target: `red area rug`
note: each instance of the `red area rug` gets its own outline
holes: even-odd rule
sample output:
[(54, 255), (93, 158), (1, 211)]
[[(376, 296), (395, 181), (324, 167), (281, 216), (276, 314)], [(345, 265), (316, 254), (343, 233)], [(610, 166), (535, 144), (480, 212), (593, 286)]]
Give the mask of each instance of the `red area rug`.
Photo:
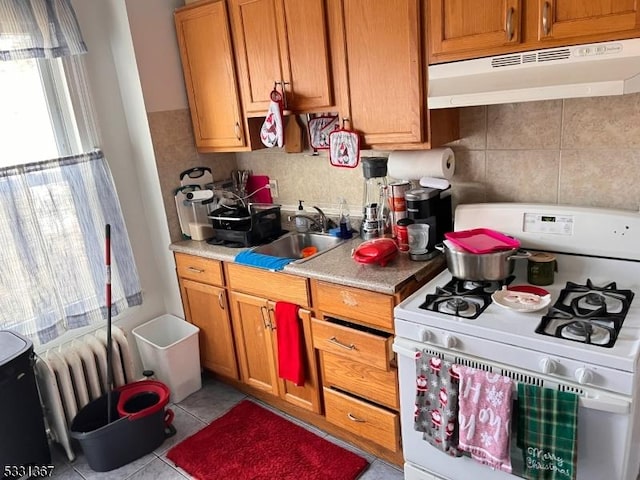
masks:
[(206, 427), (169, 450), (167, 457), (184, 470), (197, 479), (264, 480), (353, 480), (368, 466), (368, 462), (363, 458), (334, 444), (250, 401), (245, 400)]

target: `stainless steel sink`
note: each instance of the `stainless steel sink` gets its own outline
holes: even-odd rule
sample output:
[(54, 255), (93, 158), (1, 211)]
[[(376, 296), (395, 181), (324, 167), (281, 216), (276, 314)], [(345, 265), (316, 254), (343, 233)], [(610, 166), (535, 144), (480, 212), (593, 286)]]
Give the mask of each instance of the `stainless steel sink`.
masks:
[[(296, 259), (296, 263), (301, 263), (342, 244), (344, 240), (330, 235), (313, 232), (307, 232), (303, 233), (293, 232), (279, 238), (268, 244), (252, 248), (252, 251), (262, 254), (282, 258), (291, 258)], [(303, 249), (308, 247), (314, 247), (318, 250), (311, 255), (303, 256)]]

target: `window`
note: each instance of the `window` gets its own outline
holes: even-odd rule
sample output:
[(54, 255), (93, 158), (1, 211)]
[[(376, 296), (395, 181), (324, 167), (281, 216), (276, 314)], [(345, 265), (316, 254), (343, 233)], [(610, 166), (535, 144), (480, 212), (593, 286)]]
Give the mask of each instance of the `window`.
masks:
[[(119, 203), (107, 161), (99, 149), (98, 130), (94, 120), (90, 90), (85, 74), (82, 55), (68, 55), (85, 51), (81, 37), (73, 46), (63, 44), (45, 48), (16, 33), (17, 28), (55, 25), (55, 34), (36, 32), (35, 39), (58, 42), (79, 35), (79, 30), (70, 34), (65, 30), (75, 17), (67, 0), (50, 3), (43, 0), (9, 0), (0, 4), (0, 190), (0, 329), (11, 329), (31, 338), (36, 345), (48, 343), (67, 330), (98, 323), (106, 318), (105, 224), (111, 225), (111, 256), (112, 312), (115, 317), (129, 307), (141, 304), (142, 298), (137, 272)], [(64, 25), (49, 16), (64, 9)], [(8, 25), (6, 19), (17, 20)], [(13, 9), (9, 16), (4, 9)]]
[(65, 61), (60, 58), (56, 59), (31, 59), (0, 62), (0, 103), (3, 107), (0, 113), (0, 130), (3, 138), (0, 144), (0, 167), (8, 166), (61, 157), (90, 150), (97, 143), (96, 134), (89, 131), (90, 119), (78, 118), (76, 111), (82, 112), (81, 100), (67, 80), (66, 70), (73, 72), (79, 68), (78, 59)]

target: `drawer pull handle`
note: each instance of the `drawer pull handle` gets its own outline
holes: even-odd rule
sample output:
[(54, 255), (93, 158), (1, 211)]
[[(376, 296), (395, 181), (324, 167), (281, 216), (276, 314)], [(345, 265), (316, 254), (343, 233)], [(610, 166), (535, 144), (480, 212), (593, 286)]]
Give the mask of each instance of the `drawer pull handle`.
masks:
[(355, 422), (364, 423), (366, 422), (366, 420), (358, 418), (351, 413), (348, 413), (347, 416), (349, 419), (350, 420)]
[(357, 350), (356, 345), (352, 344), (347, 345), (341, 342), (334, 336), (332, 336), (328, 341), (342, 348), (349, 350)]
[(224, 301), (223, 303), (223, 298), (224, 292), (222, 291), (220, 291), (218, 295), (218, 299), (219, 305), (221, 309), (221, 310), (225, 310)]
[(194, 267), (188, 267), (187, 270), (194, 273), (204, 273), (204, 270), (198, 269)]

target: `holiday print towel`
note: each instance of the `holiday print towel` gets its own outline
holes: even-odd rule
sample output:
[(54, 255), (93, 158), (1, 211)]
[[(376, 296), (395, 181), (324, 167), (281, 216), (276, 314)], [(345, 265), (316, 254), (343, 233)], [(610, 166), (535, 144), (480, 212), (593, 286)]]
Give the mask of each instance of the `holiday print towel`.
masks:
[(459, 385), (459, 449), (470, 453), (473, 459), (494, 468), (511, 473), (510, 444), (511, 413), (513, 381), (508, 377), (468, 367), (461, 367)]
[(577, 430), (578, 396), (572, 393), (529, 385), (518, 384), (518, 445), (523, 451), (525, 467), (525, 478), (539, 480), (574, 480), (576, 476), (577, 448)]
[(282, 95), (274, 89), (271, 93), (271, 101), (263, 124), (261, 128), (260, 135), (261, 140), (264, 145), (269, 148), (276, 147), (282, 147), (284, 139), (283, 126), (283, 110)]
[(459, 456), (457, 433), (458, 383), (458, 370), (459, 366), (446, 359), (433, 357), (425, 351), (416, 353), (416, 396), (414, 420), (414, 430), (424, 432), (423, 438), (432, 445), (454, 456)]

